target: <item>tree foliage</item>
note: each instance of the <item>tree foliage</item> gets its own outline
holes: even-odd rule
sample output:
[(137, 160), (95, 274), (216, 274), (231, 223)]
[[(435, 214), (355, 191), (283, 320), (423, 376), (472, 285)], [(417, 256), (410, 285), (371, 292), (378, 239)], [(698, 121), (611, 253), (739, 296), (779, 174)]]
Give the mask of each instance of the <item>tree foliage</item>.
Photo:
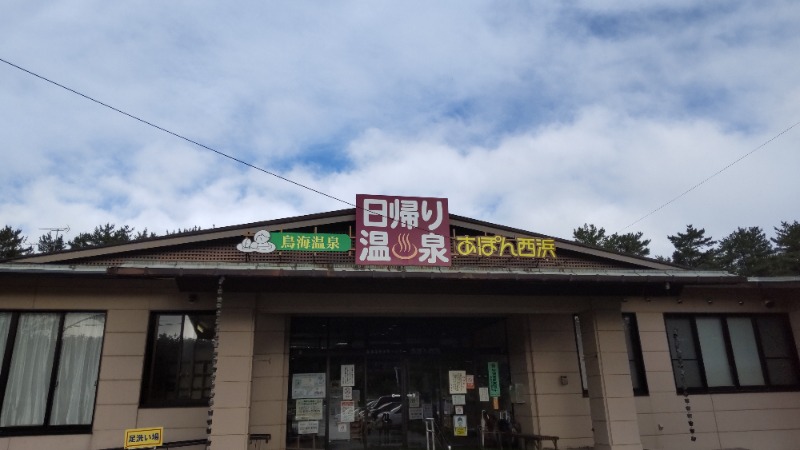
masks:
[(615, 233), (608, 237), (604, 246), (609, 249), (619, 252), (641, 256), (647, 256), (651, 253), (648, 247), (651, 241), (650, 239), (642, 239), (644, 233), (640, 232), (622, 234), (622, 235)]
[(696, 229), (690, 224), (686, 227), (686, 232), (668, 236), (668, 238), (675, 248), (672, 258), (673, 263), (697, 269), (712, 269), (717, 268), (716, 260), (717, 252), (714, 246), (717, 242), (710, 237), (705, 237), (705, 228)]
[(29, 254), (32, 252), (32, 247), (28, 245), (26, 247), (27, 237), (22, 235), (22, 231), (19, 229), (14, 229), (10, 226), (6, 225), (4, 228), (0, 229), (0, 259), (5, 259), (12, 258)]
[(800, 224), (797, 220), (792, 223), (783, 221), (780, 228), (775, 227), (776, 237), (770, 240), (775, 244), (776, 262), (775, 267), (777, 275), (800, 275)]
[(719, 242), (718, 264), (726, 271), (744, 276), (766, 276), (773, 272), (774, 259), (772, 245), (760, 227), (752, 227), (744, 228), (740, 227)]
[(173, 230), (167, 230), (166, 235), (169, 235), (186, 233), (198, 231), (200, 231), (203, 229), (199, 226), (193, 226), (195, 227), (187, 228), (181, 228)]
[(576, 242), (599, 247), (603, 247), (607, 239), (605, 228), (598, 228), (593, 224), (585, 224), (581, 227), (577, 228), (573, 230), (573, 237)]
[[(800, 221), (787, 222), (783, 221), (780, 227), (774, 227), (776, 237), (769, 239), (760, 227), (739, 227), (720, 241), (714, 240), (711, 236), (707, 236), (704, 228), (697, 228), (690, 224), (686, 226), (686, 230), (667, 237), (675, 249), (671, 258), (656, 256), (658, 261), (676, 264), (700, 270), (723, 270), (742, 276), (800, 276)], [(644, 239), (642, 232), (608, 235), (604, 228), (585, 223), (580, 227), (573, 230), (574, 241), (612, 251), (648, 257), (650, 240)]]
[(157, 234), (153, 232), (148, 232), (147, 228), (146, 228), (140, 232), (136, 232), (136, 233), (137, 234), (133, 235), (132, 240), (136, 241), (139, 240), (152, 238), (157, 237)]
[(69, 242), (70, 249), (77, 249), (110, 245), (121, 244), (133, 241), (155, 237), (155, 233), (149, 232), (146, 228), (140, 232), (135, 232), (135, 229), (127, 225), (122, 226), (118, 228), (115, 224), (106, 223), (105, 225), (98, 225), (91, 233), (80, 233)]
[(577, 242), (598, 247), (617, 252), (645, 256), (649, 255), (650, 250), (647, 248), (651, 241), (650, 239), (642, 239), (643, 232), (620, 234), (615, 233), (607, 237), (605, 228), (598, 228), (593, 224), (585, 224), (581, 227), (577, 228), (573, 230), (573, 237)]
[(66, 250), (66, 245), (63, 235), (59, 235), (53, 236), (53, 232), (49, 232), (41, 236), (40, 235), (37, 245), (37, 249), (39, 253), (51, 253)]

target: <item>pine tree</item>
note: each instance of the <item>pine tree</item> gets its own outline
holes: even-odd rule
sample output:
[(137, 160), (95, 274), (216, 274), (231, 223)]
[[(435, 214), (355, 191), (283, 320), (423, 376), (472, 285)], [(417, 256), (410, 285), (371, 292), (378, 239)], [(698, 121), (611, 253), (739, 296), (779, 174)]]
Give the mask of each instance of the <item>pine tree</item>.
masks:
[(616, 233), (612, 234), (607, 240), (604, 247), (621, 253), (631, 254), (641, 256), (648, 256), (650, 251), (647, 247), (651, 241), (650, 239), (642, 239), (644, 233), (640, 232), (633, 232), (620, 235)]
[(652, 240), (647, 239), (642, 239), (643, 232), (629, 233), (620, 235), (616, 233), (606, 237), (606, 230), (602, 227), (598, 229), (594, 224), (585, 224), (581, 227), (573, 230), (573, 237), (576, 242), (594, 246), (621, 253), (631, 254), (641, 256), (645, 256), (649, 255), (650, 251), (647, 247)]
[(743, 276), (766, 276), (772, 274), (774, 269), (773, 247), (760, 227), (739, 228), (735, 231), (720, 241), (718, 261), (722, 268), (730, 272)]
[(781, 228), (775, 227), (776, 237), (770, 240), (775, 244), (776, 258), (776, 275), (800, 275), (800, 224), (797, 220), (792, 223), (781, 221)]
[(22, 235), (22, 231), (19, 229), (13, 229), (7, 225), (4, 228), (0, 229), (0, 259), (5, 259), (12, 258), (29, 254), (32, 252), (32, 247), (25, 245), (27, 241), (27, 237)]
[(705, 229), (695, 229), (692, 224), (688, 224), (685, 233), (678, 233), (675, 235), (668, 236), (668, 238), (675, 248), (672, 258), (673, 263), (697, 269), (712, 269), (716, 267), (715, 260), (717, 251), (713, 248), (717, 242), (710, 237), (705, 237)]
[(93, 232), (89, 233), (81, 233), (69, 242), (70, 249), (76, 249), (119, 244), (129, 242), (133, 240), (133, 236), (134, 229), (127, 225), (117, 228), (116, 225), (107, 223), (108, 224), (96, 226)]
[(185, 233), (193, 232), (202, 230), (202, 227), (198, 226), (194, 226), (190, 228), (181, 228), (173, 230), (168, 230), (166, 231), (166, 235), (180, 234)]
[[(144, 229), (144, 230), (140, 232), (136, 232), (136, 234), (132, 236), (132, 240), (136, 241), (140, 240), (153, 238), (157, 237), (157, 234), (153, 232), (148, 232), (147, 228)], [(133, 229), (130, 230), (133, 231)]]
[(58, 235), (54, 237), (52, 232), (47, 233), (47, 234), (40, 236), (37, 245), (38, 252), (43, 253), (51, 253), (65, 250), (66, 246), (63, 235)]
[(606, 232), (604, 228), (597, 229), (594, 224), (585, 224), (581, 227), (573, 230), (573, 237), (576, 242), (599, 247), (603, 247), (603, 244), (607, 241)]

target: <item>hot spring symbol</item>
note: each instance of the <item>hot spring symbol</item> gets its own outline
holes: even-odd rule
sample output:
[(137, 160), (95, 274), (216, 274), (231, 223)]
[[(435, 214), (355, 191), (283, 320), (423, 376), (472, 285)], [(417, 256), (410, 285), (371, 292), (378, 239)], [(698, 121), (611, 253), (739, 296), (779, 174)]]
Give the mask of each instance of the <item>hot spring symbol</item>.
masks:
[(398, 259), (407, 260), (414, 258), (418, 253), (418, 248), (412, 244), (408, 232), (403, 234), (399, 234), (397, 238), (398, 242), (393, 245), (391, 249), (392, 254)]

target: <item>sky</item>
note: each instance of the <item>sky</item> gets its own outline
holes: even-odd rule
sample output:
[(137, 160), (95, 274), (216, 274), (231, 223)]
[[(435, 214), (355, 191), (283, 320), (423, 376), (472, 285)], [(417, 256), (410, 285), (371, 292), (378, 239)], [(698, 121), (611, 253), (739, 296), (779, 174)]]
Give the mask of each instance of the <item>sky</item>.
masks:
[[(585, 222), (613, 232), (642, 232), (650, 240), (651, 256), (670, 256), (674, 248), (667, 238), (693, 225), (718, 240), (740, 227), (761, 226), (770, 238), (781, 221), (800, 221), (800, 124), (781, 135), (800, 120), (800, 2), (789, 0), (438, 1), (260, 1), (52, 2), (11, 0), (0, 7), (0, 58), (191, 140), (353, 204), (357, 193), (448, 198), (451, 213), (567, 239)], [(349, 208), (344, 204), (225, 158), (0, 62), (0, 224), (20, 229), (32, 244), (49, 228), (68, 228), (67, 239), (107, 222), (157, 232), (198, 226), (204, 229)], [(647, 215), (750, 152), (748, 156), (653, 214)]]

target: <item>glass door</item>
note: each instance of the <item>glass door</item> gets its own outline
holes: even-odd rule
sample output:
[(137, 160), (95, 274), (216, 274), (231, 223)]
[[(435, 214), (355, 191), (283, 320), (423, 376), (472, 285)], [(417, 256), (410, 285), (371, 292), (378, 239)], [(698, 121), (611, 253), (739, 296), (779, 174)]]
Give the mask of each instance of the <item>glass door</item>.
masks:
[(368, 359), (366, 366), (367, 393), (365, 413), (367, 434), (366, 439), (367, 447), (371, 448), (386, 447), (404, 447), (406, 429), (405, 416), (406, 404), (405, 400), (405, 364), (402, 358), (381, 358), (373, 357)]
[(313, 318), (299, 317), (293, 319), (290, 343), (290, 396), (287, 405), (287, 448), (339, 450), (405, 449), (420, 450), (426, 448), (426, 419), (434, 419), (446, 443), (462, 447), (479, 446), (479, 428), (484, 412), (499, 419), (509, 415), (508, 376), (505, 324), (502, 318), (477, 318), (417, 317), (399, 318), (377, 317)]
[(330, 381), (328, 417), (328, 434), (329, 448), (339, 450), (349, 450), (364, 449), (366, 437), (366, 424), (364, 415), (365, 405), (365, 369), (363, 356), (330, 356)]
[(435, 419), (438, 425), (441, 421), (442, 394), (439, 381), (440, 373), (438, 361), (415, 357), (408, 360), (407, 392), (406, 396), (408, 405), (407, 412), (407, 434), (408, 448), (418, 449), (427, 447), (425, 419)]

